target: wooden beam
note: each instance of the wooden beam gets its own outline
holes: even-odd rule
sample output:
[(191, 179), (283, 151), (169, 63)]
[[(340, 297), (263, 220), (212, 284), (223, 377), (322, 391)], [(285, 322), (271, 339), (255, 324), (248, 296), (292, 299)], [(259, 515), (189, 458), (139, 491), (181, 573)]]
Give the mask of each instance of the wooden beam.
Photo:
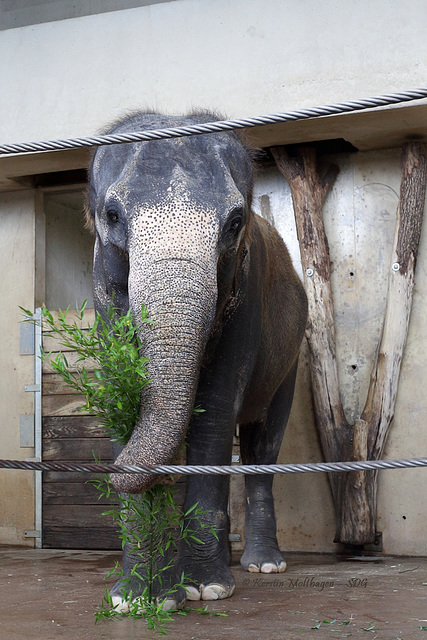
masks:
[[(338, 173), (338, 166), (329, 166), (321, 175), (317, 167), (315, 149), (308, 147), (299, 147), (296, 156), (290, 157), (285, 147), (273, 147), (271, 150), (278, 168), (290, 185), (292, 196), (304, 277), (304, 283), (308, 299), (308, 320), (306, 334), (310, 351), (310, 361), (316, 421), (325, 458), (329, 461), (337, 461), (342, 460), (341, 442), (347, 438), (341, 432), (348, 432), (349, 426), (345, 417), (339, 393), (332, 291), (330, 280), (330, 269), (329, 248), (323, 221), (322, 208), (324, 200)], [(338, 500), (338, 482), (331, 476), (331, 485), (335, 502)]]
[(368, 454), (373, 460), (381, 457), (394, 413), (401, 363), (409, 325), (415, 278), (415, 269), (422, 224), (426, 192), (427, 166), (427, 144), (416, 142), (409, 142), (404, 145), (402, 152), (402, 176), (395, 234), (390, 269), (387, 303), (381, 338), (375, 364), (372, 371), (367, 401), (361, 416), (369, 425), (368, 446)]

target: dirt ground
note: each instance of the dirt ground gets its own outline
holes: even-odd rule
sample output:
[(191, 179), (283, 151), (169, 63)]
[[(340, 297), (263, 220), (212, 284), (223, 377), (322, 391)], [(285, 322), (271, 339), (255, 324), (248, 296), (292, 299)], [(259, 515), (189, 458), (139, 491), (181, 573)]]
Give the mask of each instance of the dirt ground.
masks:
[[(176, 615), (173, 621), (166, 624), (167, 635), (174, 640), (258, 639), (273, 640), (359, 638), (389, 640), (427, 640), (427, 558), (374, 557), (370, 556), (339, 558), (331, 555), (289, 554), (287, 573), (272, 575), (250, 574), (243, 571), (236, 561), (232, 568), (236, 583), (235, 593), (230, 599), (208, 603), (188, 603), (191, 610), (207, 604), (208, 614), (192, 610), (185, 616)], [(104, 620), (94, 625), (94, 612), (101, 602), (107, 584), (111, 584), (113, 579), (106, 580), (106, 575), (120, 556), (112, 552), (35, 550), (0, 547), (0, 640), (43, 640), (64, 639), (83, 640), (149, 639), (162, 637), (158, 632), (150, 630), (143, 619)]]

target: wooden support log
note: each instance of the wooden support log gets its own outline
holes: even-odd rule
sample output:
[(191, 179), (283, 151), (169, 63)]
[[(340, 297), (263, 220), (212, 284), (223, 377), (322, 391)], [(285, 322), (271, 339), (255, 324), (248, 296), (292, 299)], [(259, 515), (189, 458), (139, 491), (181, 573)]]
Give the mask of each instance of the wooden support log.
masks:
[[(299, 148), (295, 157), (290, 157), (284, 146), (271, 149), (277, 165), (290, 185), (293, 201), (306, 289), (309, 301), (309, 317), (307, 337), (309, 343), (313, 392), (316, 420), (325, 459), (329, 461), (379, 459), (382, 454), (394, 412), (400, 368), (410, 318), (416, 259), (421, 230), (426, 188), (426, 144), (411, 142), (405, 145), (402, 154), (402, 180), (387, 304), (381, 341), (372, 373), (367, 402), (360, 418), (352, 426), (347, 422), (339, 395), (330, 271), (329, 250), (323, 222), (322, 203), (337, 173), (336, 167), (330, 167), (323, 177), (319, 174), (314, 150), (306, 147)], [(375, 542), (377, 472), (370, 471), (331, 475), (330, 479), (335, 506), (337, 524), (335, 541), (355, 545), (362, 545)]]
[(426, 191), (427, 165), (427, 147), (424, 143), (410, 142), (404, 145), (402, 153), (402, 176), (394, 242), (392, 253), (387, 303), (380, 343), (372, 373), (366, 404), (361, 416), (369, 425), (368, 452), (372, 459), (379, 459), (382, 455), (390, 424), (393, 417), (401, 363), (408, 330), (412, 302), (417, 254), (421, 231)]
[[(363, 446), (366, 459), (377, 460), (381, 458), (394, 414), (401, 365), (409, 324), (415, 276), (415, 268), (422, 223), (426, 191), (427, 166), (426, 161), (426, 144), (416, 142), (410, 142), (404, 145), (402, 152), (402, 175), (394, 241), (392, 252), (386, 309), (380, 342), (371, 376), (367, 400), (358, 423), (362, 427), (363, 435), (354, 434), (354, 447)], [(365, 537), (372, 538), (375, 530), (377, 472), (362, 472), (360, 479), (351, 472), (345, 480), (337, 537), (339, 541), (360, 540), (362, 545)]]
[[(271, 150), (279, 169), (289, 183), (292, 195), (298, 239), (300, 246), (305, 288), (307, 293), (309, 310), (306, 334), (310, 351), (310, 362), (316, 422), (325, 459), (329, 461), (341, 461), (341, 443), (347, 439), (349, 426), (346, 420), (339, 394), (332, 292), (330, 281), (330, 269), (329, 248), (323, 222), (322, 208), (327, 192), (332, 185), (338, 172), (338, 167), (330, 167), (322, 179), (318, 172), (315, 149), (308, 147), (299, 147), (295, 156), (290, 158), (285, 147), (276, 147)], [(335, 504), (339, 502), (339, 479), (331, 476), (330, 480)], [(347, 435), (342, 435), (343, 429)]]

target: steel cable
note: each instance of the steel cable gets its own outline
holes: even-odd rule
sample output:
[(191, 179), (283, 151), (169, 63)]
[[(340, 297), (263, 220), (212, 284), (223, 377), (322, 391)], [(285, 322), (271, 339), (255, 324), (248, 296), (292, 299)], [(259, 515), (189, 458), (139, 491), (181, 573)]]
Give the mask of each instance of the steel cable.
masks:
[(316, 107), (241, 119), (226, 120), (188, 126), (184, 126), (154, 130), (148, 130), (130, 133), (112, 134), (50, 141), (0, 145), (0, 155), (9, 155), (79, 148), (173, 138), (248, 128), (270, 124), (308, 119), (357, 111), (385, 106), (427, 98), (427, 87), (413, 90), (387, 94), (369, 98), (324, 105)]
[(0, 469), (12, 469), (65, 472), (124, 473), (136, 473), (168, 475), (204, 475), (208, 474), (219, 475), (244, 475), (267, 474), (303, 473), (312, 472), (340, 472), (412, 468), (418, 468), (427, 466), (427, 458), (416, 458), (414, 459), (380, 460), (337, 462), (329, 462), (298, 464), (252, 465), (158, 465), (152, 466), (140, 465), (120, 465), (105, 463), (81, 463), (57, 461), (34, 461), (0, 460)]

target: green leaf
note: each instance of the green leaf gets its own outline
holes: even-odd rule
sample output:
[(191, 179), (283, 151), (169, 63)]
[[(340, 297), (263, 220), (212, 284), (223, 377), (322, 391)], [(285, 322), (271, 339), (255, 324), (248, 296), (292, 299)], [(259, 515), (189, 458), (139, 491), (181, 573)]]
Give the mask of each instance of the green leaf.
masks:
[(205, 607), (194, 608), (194, 610), (198, 612), (201, 615), (209, 615), (208, 605), (203, 606)]
[(200, 405), (198, 405), (193, 407), (193, 414), (200, 414), (205, 412), (206, 410), (200, 407)]
[(198, 502), (197, 502), (185, 512), (184, 516), (186, 517), (195, 510), (196, 510), (198, 506)]

